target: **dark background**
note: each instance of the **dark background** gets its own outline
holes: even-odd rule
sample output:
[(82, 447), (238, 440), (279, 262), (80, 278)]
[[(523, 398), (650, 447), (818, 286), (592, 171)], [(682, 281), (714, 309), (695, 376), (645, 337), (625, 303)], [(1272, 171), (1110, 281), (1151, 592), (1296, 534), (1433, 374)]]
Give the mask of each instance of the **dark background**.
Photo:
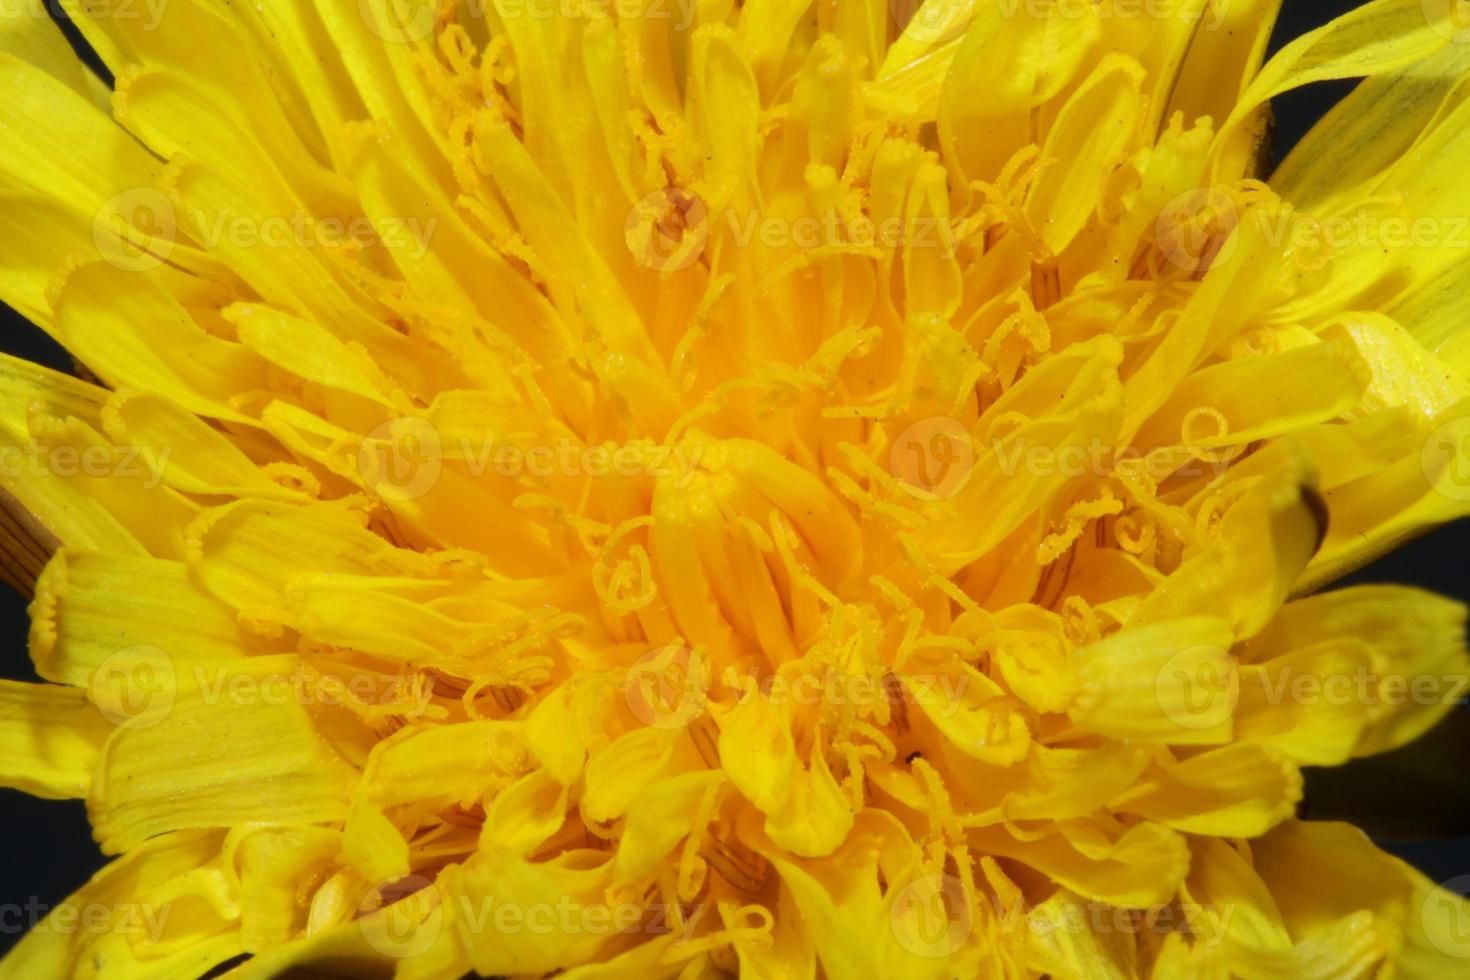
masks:
[[(0, 855), (0, 952), (19, 939), (18, 925), (29, 921), (29, 909), (59, 903), (102, 865), (103, 859), (92, 839), (82, 801), (40, 801), (13, 790), (0, 789), (0, 823), (9, 835)], [(1436, 808), (1433, 799), (1455, 788), (1417, 775), (1420, 761), (1394, 753), (1355, 775), (1369, 787), (1365, 798), (1342, 801), (1332, 780), (1352, 774), (1339, 770), (1329, 774), (1309, 774), (1308, 811), (1312, 817), (1354, 816), (1353, 806), (1388, 806), (1420, 813)], [(1345, 584), (1377, 582), (1413, 584), (1470, 602), (1470, 583), (1461, 563), (1470, 550), (1470, 521), (1440, 529), (1350, 577)], [(1279, 160), (1329, 107), (1353, 88), (1352, 82), (1323, 83), (1287, 95), (1274, 102), (1277, 120), (1276, 156)], [(1470, 872), (1470, 837), (1443, 839), (1379, 841), (1440, 882)], [(0, 585), (0, 635), (9, 639), (0, 655), (0, 676), (35, 681), (26, 649), (28, 619), (23, 598)], [(0, 304), (0, 350), (70, 371), (70, 358), (40, 331)], [(1272, 49), (1358, 5), (1357, 0), (1286, 0)], [(1464, 729), (1442, 735), (1437, 751), (1441, 762), (1459, 763), (1469, 743), (1459, 737)], [(4, 123), (3, 100), (0, 96), (0, 124)]]

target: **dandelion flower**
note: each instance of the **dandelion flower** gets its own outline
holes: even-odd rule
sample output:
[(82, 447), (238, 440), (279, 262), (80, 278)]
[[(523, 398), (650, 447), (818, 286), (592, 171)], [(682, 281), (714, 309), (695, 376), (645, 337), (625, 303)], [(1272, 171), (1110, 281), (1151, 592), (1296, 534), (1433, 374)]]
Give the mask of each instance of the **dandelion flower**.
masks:
[[(832, 0), (403, 0), (60, 2), (116, 80), (99, 84), (33, 0), (0, 2), (0, 295), (72, 353), (76, 376), (0, 359), (6, 577), (34, 593), (30, 650), (40, 682), (0, 684), (0, 783), (85, 803), (107, 865), (67, 905), (105, 912), (82, 928), (47, 919), (4, 960), (0, 977), (538, 976), (591, 977), (1443, 977), (1468, 969), (1470, 907), (1344, 825), (1298, 820), (1302, 771), (1404, 746), (1452, 710), (1467, 682), (1463, 608), (1409, 587), (1323, 588), (1407, 536), (1470, 511), (1470, 282), (1464, 165), (1470, 133), (1470, 44), (1455, 0), (1375, 0), (1263, 59), (1277, 2), (1162, 0), (1137, 17), (1110, 3)], [(1269, 176), (1261, 171), (1272, 97), (1337, 77), (1367, 79)]]

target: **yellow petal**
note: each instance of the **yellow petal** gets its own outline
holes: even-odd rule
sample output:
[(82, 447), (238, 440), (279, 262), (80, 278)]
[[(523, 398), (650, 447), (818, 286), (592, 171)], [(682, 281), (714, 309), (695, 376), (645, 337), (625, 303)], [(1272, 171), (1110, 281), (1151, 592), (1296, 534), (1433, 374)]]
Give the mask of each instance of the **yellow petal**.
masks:
[(0, 784), (47, 798), (84, 798), (104, 742), (113, 724), (89, 702), (83, 689), (5, 681), (0, 682), (0, 740), (4, 746)]
[(1137, 784), (1110, 804), (1112, 809), (1132, 813), (1188, 833), (1254, 838), (1293, 814), (1302, 794), (1302, 777), (1294, 764), (1278, 751), (1259, 744), (1239, 743), (1202, 752), (1179, 761), (1161, 759)]
[(238, 659), (250, 645), (228, 608), (206, 596), (191, 580), (183, 563), (64, 549), (54, 557), (38, 581), (36, 598), (31, 608), (30, 652), (38, 673), (50, 680), (86, 687), (94, 684), (99, 669), (106, 672), (109, 659), (132, 648), (149, 648), (173, 665), (218, 664)]
[(1335, 591), (1288, 604), (1266, 632), (1248, 646), (1242, 656), (1264, 661), (1277, 651), (1312, 650), (1325, 643), (1368, 651), (1372, 661), (1362, 669), (1323, 677), (1321, 687), (1295, 685), (1281, 691), (1279, 672), (1290, 665), (1269, 662), (1278, 668), (1275, 697), (1304, 695), (1303, 700), (1347, 704), (1358, 709), (1362, 731), (1352, 748), (1353, 756), (1375, 754), (1405, 745), (1429, 729), (1457, 704), (1470, 684), (1470, 663), (1465, 646), (1466, 611), (1462, 605), (1415, 589), (1387, 586), (1366, 586)]
[(105, 745), (88, 801), (90, 818), (105, 852), (128, 850), (150, 836), (176, 829), (226, 827), (248, 819), (294, 823), (339, 820), (346, 816), (347, 793), (357, 773), (319, 738), (293, 683), (294, 656), (261, 658), (211, 669), (166, 666), (152, 704), (133, 718), (133, 727), (120, 728)]
[(186, 832), (155, 837), (105, 867), (72, 896), (52, 910), (41, 926), (28, 932), (0, 964), (0, 978), (20, 980), (44, 976), (88, 978), (98, 980), (109, 977), (191, 980), (243, 951), (238, 926), (191, 892), (189, 877), (207, 869), (220, 853), (220, 835), (213, 833)]
[(1232, 641), (1228, 624), (1218, 618), (1198, 617), (1129, 628), (1076, 652), (1075, 660), (1080, 679), (1079, 691), (1068, 715), (1079, 726), (1116, 737), (1168, 744), (1216, 744), (1229, 740), (1238, 689), (1237, 670), (1229, 652)]

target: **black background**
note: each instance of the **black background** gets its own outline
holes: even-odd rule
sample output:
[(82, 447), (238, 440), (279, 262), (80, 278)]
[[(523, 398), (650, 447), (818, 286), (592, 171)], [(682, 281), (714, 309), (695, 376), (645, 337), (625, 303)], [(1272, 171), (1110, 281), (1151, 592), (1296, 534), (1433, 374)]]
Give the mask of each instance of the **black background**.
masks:
[[(102, 865), (103, 859), (91, 837), (82, 801), (41, 801), (12, 790), (0, 789), (0, 826), (9, 834), (0, 850), (0, 952), (15, 943), (31, 909), (59, 903)], [(1431, 533), (1349, 578), (1348, 583), (1387, 582), (1414, 584), (1470, 602), (1470, 581), (1463, 572), (1462, 557), (1470, 553), (1470, 522), (1462, 522)], [(1319, 84), (1287, 95), (1274, 102), (1278, 122), (1276, 152), (1278, 160), (1332, 104), (1352, 88), (1352, 82)], [(1470, 871), (1470, 837), (1447, 840), (1383, 841), (1384, 845), (1419, 866), (1429, 876), (1442, 882)], [(26, 649), (27, 618), (24, 600), (0, 585), (0, 676), (35, 681)], [(0, 305), (0, 350), (70, 371), (70, 359), (38, 329)], [(1272, 48), (1357, 6), (1356, 0), (1286, 0)], [(1411, 806), (1397, 779), (1379, 770), (1377, 791), (1391, 801), (1398, 794)], [(0, 93), (0, 126), (5, 122), (4, 93)]]

